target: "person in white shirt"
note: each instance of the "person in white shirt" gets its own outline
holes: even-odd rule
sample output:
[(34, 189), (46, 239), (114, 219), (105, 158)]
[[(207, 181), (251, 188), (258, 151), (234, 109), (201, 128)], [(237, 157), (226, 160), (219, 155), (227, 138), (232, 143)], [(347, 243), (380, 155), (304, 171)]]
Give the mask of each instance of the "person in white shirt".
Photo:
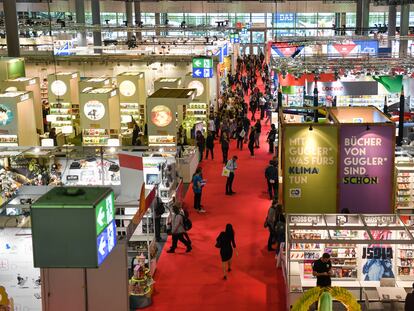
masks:
[(215, 137), (216, 128), (215, 123), (213, 118), (211, 117), (208, 122), (208, 132), (209, 130), (212, 134), (213, 138)]
[(231, 159), (227, 162), (226, 167), (230, 172), (229, 176), (227, 177), (226, 186), (226, 190), (225, 194), (227, 195), (231, 195), (235, 194), (235, 193), (232, 188), (232, 186), (234, 179), (234, 172), (237, 168), (237, 164), (236, 162), (238, 158), (237, 156), (233, 156), (232, 159)]

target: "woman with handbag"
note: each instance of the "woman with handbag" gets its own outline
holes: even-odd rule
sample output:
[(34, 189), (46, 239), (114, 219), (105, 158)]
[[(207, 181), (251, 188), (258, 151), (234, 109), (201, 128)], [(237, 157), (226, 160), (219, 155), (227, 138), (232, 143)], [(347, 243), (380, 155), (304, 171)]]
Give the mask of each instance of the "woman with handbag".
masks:
[(286, 221), (285, 217), (283, 213), (283, 208), (281, 204), (277, 204), (276, 206), (275, 223), (275, 230), (277, 246), (276, 247), (276, 254), (278, 254), (280, 250), (281, 243), (286, 241), (285, 240), (285, 235), (286, 235), (285, 231), (286, 225)]
[[(225, 231), (220, 233), (216, 240), (216, 247), (220, 249), (220, 254), (222, 263), (222, 267), (224, 276), (223, 279), (227, 281), (227, 272), (231, 272), (231, 267), (233, 252), (233, 248), (236, 249), (235, 237), (235, 233), (231, 224), (227, 224)], [(237, 255), (238, 255), (237, 250), (235, 250)]]

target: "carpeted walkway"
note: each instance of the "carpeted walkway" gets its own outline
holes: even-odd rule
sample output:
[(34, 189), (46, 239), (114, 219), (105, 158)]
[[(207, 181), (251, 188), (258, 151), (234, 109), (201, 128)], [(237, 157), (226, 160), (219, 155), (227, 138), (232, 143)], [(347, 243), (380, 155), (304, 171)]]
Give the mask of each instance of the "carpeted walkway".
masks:
[[(193, 251), (187, 254), (184, 247), (180, 242), (175, 254), (169, 254), (164, 251), (172, 244), (170, 236), (159, 261), (155, 279), (156, 283), (153, 298), (153, 304), (148, 310), (165, 311), (178, 310), (182, 311), (193, 310), (231, 310), (236, 311), (249, 310), (285, 310), (285, 288), (281, 270), (275, 267), (274, 253), (267, 251), (268, 232), (263, 225), (270, 202), (267, 195), (264, 170), (271, 157), (267, 152), (268, 148), (265, 138), (270, 126), (262, 126), (261, 149), (255, 149), (256, 157), (251, 159), (245, 143), (242, 151), (236, 150), (236, 141), (232, 140), (229, 158), (235, 154), (239, 157), (233, 190), (237, 193), (232, 196), (225, 196), (225, 177), (221, 177), (222, 161), (220, 144), (216, 143), (214, 160), (203, 160), (200, 165), (203, 169), (203, 177), (208, 181), (203, 191), (202, 204), (208, 213), (202, 214), (196, 213), (193, 208), (193, 193), (190, 187), (184, 202), (191, 212), (190, 216), (193, 222), (193, 228), (189, 233), (193, 243)], [(215, 239), (228, 223), (232, 223), (236, 234), (236, 241), (239, 257), (233, 256), (233, 271), (229, 273), (228, 281), (223, 280), (219, 251), (215, 246)]]

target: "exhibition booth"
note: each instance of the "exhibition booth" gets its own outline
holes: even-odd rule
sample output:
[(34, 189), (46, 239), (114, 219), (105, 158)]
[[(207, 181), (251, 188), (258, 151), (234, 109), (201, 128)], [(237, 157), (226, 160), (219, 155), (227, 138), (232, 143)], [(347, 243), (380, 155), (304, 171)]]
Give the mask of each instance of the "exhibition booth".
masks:
[(48, 99), (50, 110), (46, 118), (47, 121), (51, 123), (51, 128), (56, 128), (56, 131), (71, 136), (75, 136), (80, 133), (79, 122), (80, 113), (79, 106), (79, 83), (80, 77), (78, 72), (59, 72), (57, 73), (48, 75), (47, 82), (48, 80)]
[(35, 109), (32, 92), (14, 91), (16, 92), (9, 92), (0, 94), (0, 146), (39, 146), (39, 138), (36, 129)]
[(326, 252), (331, 255), (332, 271), (332, 285), (345, 288), (352, 292), (357, 300), (365, 300), (364, 293), (366, 292), (377, 301), (390, 302), (381, 294), (381, 288), (385, 282), (401, 293), (400, 300), (404, 300), (406, 292), (411, 289), (414, 278), (414, 270), (412, 266), (414, 258), (414, 240), (413, 235), (414, 215), (376, 214), (287, 214), (285, 249), (280, 252), (278, 259), (278, 263), (282, 268), (287, 290), (287, 310), (306, 290), (316, 287), (316, 278), (312, 276), (312, 263), (319, 258)]
[[(336, 213), (346, 208), (352, 212), (371, 213), (389, 213), (393, 211), (394, 160), (395, 138), (395, 126), (384, 114), (374, 107), (338, 107), (333, 109), (319, 108), (313, 108), (283, 109), (280, 116), (281, 124), (281, 135), (280, 162), (281, 176), (280, 185), (282, 202), (287, 213), (297, 212), (306, 213), (314, 212), (325, 213)], [(353, 199), (358, 197), (358, 205)]]
[(142, 127), (146, 121), (146, 99), (145, 74), (142, 72), (125, 72), (118, 75), (116, 78), (119, 90), (121, 114), (121, 127), (122, 133), (132, 135), (132, 130), (128, 128), (128, 124), (133, 120), (138, 123)]
[(80, 106), (81, 112), (80, 125), (82, 129), (82, 144), (85, 145), (108, 146), (120, 146), (120, 108), (118, 90), (114, 88), (109, 87), (107, 88), (93, 88), (87, 89), (80, 93)]
[(20, 78), (11, 79), (0, 81), (0, 92), (14, 92), (18, 91), (25, 92), (33, 92), (33, 100), (35, 113), (36, 127), (38, 133), (42, 134), (44, 129), (43, 124), (42, 105), (41, 100), (40, 85), (39, 78), (20, 77)]
[(147, 100), (148, 138), (149, 146), (177, 146), (177, 134), (180, 123), (181, 125), (178, 114), (179, 107), (187, 106), (193, 101), (196, 95), (196, 89), (161, 88), (148, 97)]

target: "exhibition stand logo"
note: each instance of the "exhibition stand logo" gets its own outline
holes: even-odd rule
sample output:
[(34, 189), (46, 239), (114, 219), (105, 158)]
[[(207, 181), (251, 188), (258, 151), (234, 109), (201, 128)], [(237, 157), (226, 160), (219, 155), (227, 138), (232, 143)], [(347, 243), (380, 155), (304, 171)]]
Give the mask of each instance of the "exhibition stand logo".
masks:
[(51, 90), (53, 94), (57, 96), (61, 96), (65, 95), (67, 91), (67, 87), (65, 83), (61, 80), (56, 80), (52, 82), (51, 86)]
[(104, 117), (105, 113), (105, 108), (104, 104), (96, 100), (91, 100), (86, 103), (84, 107), (84, 113), (86, 117), (90, 120), (95, 121), (101, 120)]
[(4, 105), (0, 105), (0, 125), (5, 126), (11, 123), (14, 118), (14, 116), (10, 108)]
[(127, 80), (123, 81), (122, 81), (119, 86), (119, 90), (122, 95), (128, 97), (133, 96), (136, 92), (136, 88), (135, 84), (131, 81)]
[(172, 113), (170, 109), (166, 106), (162, 105), (156, 105), (151, 111), (151, 119), (152, 123), (159, 127), (165, 127), (169, 125), (171, 123), (172, 119)]

